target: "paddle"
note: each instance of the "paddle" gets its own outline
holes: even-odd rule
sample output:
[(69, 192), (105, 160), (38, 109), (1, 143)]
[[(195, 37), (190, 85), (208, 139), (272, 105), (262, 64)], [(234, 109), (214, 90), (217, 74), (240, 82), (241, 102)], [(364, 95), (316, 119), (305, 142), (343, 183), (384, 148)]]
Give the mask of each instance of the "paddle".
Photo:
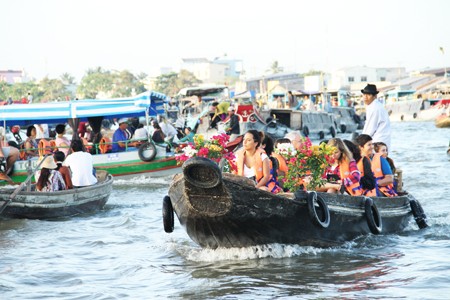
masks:
[(49, 154), (46, 154), (42, 160), (41, 160), (33, 171), (33, 172), (29, 174), (25, 181), (20, 184), (14, 191), (10, 196), (8, 200), (5, 200), (5, 202), (0, 208), (0, 215), (1, 215), (7, 206), (14, 200), (17, 195), (22, 189), (31, 179), (33, 175), (34, 175), (36, 171), (41, 165)]

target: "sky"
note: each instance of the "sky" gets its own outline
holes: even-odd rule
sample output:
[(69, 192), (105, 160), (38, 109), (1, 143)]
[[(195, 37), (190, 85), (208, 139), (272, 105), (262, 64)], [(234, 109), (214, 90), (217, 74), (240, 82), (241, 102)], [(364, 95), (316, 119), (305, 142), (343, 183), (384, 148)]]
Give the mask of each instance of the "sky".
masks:
[(210, 60), (227, 55), (228, 59), (241, 59), (248, 77), (263, 75), (275, 60), (287, 72), (305, 72), (312, 70), (332, 71), (341, 68), (355, 66), (382, 67), (403, 67), (410, 71), (432, 68), (450, 67), (450, 0), (379, 0), (375, 1), (357, 0), (281, 0), (271, 1), (231, 0), (225, 1), (203, 0), (39, 0), (0, 0), (0, 70), (24, 70), (32, 77), (39, 79), (45, 77), (58, 78), (64, 73), (69, 73), (79, 81), (88, 69), (99, 67), (110, 70), (127, 70), (135, 74), (142, 73), (157, 76), (160, 68), (172, 68), (175, 72), (179, 71), (182, 58), (206, 58)]

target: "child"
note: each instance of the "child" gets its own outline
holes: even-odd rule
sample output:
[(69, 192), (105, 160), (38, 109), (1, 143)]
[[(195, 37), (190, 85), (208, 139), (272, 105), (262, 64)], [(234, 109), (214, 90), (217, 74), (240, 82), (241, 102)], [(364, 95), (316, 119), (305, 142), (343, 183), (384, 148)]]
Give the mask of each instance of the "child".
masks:
[(386, 144), (382, 142), (377, 142), (373, 144), (375, 153), (380, 154), (387, 160), (392, 170), (393, 174), (395, 174), (395, 170), (396, 170), (394, 163), (392, 159), (388, 157), (388, 149)]

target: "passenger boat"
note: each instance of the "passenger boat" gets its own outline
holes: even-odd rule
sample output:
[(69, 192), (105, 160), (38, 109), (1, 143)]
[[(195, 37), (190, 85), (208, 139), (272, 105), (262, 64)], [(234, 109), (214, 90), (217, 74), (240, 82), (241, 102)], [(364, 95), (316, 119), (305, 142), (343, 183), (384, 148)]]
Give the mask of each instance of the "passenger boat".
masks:
[(333, 114), (321, 111), (311, 111), (287, 109), (270, 109), (268, 110), (259, 110), (257, 113), (261, 116), (257, 119), (267, 120), (269, 118), (277, 120), (277, 122), (284, 125), (292, 130), (300, 130), (304, 136), (321, 139), (328, 135), (335, 137), (337, 132)]
[(5, 187), (0, 189), (0, 216), (12, 218), (49, 219), (60, 218), (95, 212), (103, 208), (107, 201), (112, 191), (113, 177), (107, 171), (97, 170), (96, 174), (98, 181), (95, 185), (59, 191), (49, 192), (40, 192), (35, 190), (35, 185), (30, 185), (26, 190), (22, 191), (16, 190), (12, 187)]
[[(163, 105), (166, 95), (150, 91), (132, 97), (127, 98), (105, 99), (84, 100), (28, 105), (9, 105), (0, 107), (0, 121), (5, 126), (19, 125), (24, 126), (43, 123), (62, 124), (69, 123), (74, 133), (72, 138), (78, 138), (77, 129), (80, 121), (88, 121), (92, 128), (95, 137), (92, 143), (86, 143), (86, 147), (90, 148), (93, 154), (94, 167), (101, 170), (105, 170), (114, 176), (125, 178), (138, 175), (164, 176), (173, 174), (180, 170), (173, 153), (166, 151), (166, 145), (157, 145), (150, 139), (143, 141), (138, 148), (134, 147), (127, 148), (127, 151), (110, 153), (111, 142), (108, 138), (101, 135), (101, 122), (106, 118), (137, 117), (144, 116), (147, 120), (151, 116), (164, 113)], [(27, 177), (28, 171), (37, 165), (37, 157), (29, 160), (20, 160), (15, 163), (13, 173), (9, 175), (14, 182), (20, 183)], [(40, 140), (40, 150), (45, 151), (53, 148), (51, 140)]]
[(427, 227), (426, 217), (420, 204), (412, 195), (405, 192), (398, 197), (390, 198), (354, 196), (312, 192), (298, 192), (294, 194), (274, 194), (255, 188), (253, 182), (247, 178), (222, 172), (214, 162), (205, 158), (195, 157), (183, 163), (183, 172), (175, 176), (163, 201), (163, 222), (165, 232), (172, 232), (174, 228), (174, 212), (192, 240), (203, 248), (225, 248), (244, 247), (275, 243), (322, 247), (336, 246), (366, 234), (388, 234), (401, 232), (408, 225), (413, 215), (420, 229)]

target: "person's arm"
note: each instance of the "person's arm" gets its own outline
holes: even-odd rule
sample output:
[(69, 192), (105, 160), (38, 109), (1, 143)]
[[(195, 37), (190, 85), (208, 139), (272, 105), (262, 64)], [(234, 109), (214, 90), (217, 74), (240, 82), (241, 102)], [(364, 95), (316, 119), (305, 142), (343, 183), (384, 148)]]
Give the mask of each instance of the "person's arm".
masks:
[(381, 168), (383, 173), (385, 177), (382, 179), (378, 180), (378, 185), (381, 186), (385, 186), (389, 184), (393, 184), (394, 180), (394, 176), (392, 173), (392, 171), (388, 162), (384, 157), (380, 157)]
[[(267, 156), (263, 161), (263, 176), (256, 185), (257, 188), (263, 187), (269, 182), (270, 178), (270, 160)], [(255, 155), (257, 155), (256, 153)]]
[(348, 187), (354, 183), (359, 183), (361, 176), (361, 174), (357, 167), (356, 162), (353, 160), (352, 160), (349, 165), (350, 172), (349, 176), (343, 179), (343, 184)]

